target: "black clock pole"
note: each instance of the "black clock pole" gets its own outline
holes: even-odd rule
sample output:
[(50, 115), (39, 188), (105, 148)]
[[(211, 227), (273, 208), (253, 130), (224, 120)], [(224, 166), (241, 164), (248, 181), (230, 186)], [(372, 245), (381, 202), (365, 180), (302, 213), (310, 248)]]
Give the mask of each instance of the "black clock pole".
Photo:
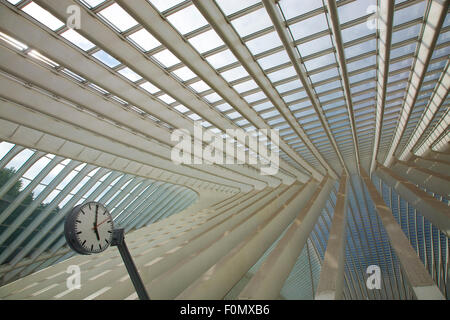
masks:
[(129, 251), (126, 245), (124, 237), (124, 229), (113, 229), (113, 236), (111, 246), (117, 246), (121, 255), (127, 270), (140, 300), (150, 300), (144, 285), (135, 265), (133, 261)]

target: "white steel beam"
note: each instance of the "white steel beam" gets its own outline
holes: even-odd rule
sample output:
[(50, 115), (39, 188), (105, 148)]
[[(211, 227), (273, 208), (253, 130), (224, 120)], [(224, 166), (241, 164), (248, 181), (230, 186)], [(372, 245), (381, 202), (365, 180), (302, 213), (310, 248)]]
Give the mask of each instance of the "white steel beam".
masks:
[(403, 232), (400, 226), (396, 221), (391, 210), (385, 203), (364, 169), (361, 166), (361, 176), (366, 186), (371, 198), (376, 211), (380, 218), (386, 232), (391, 245), (395, 252), (399, 260), (405, 275), (412, 289), (416, 298), (420, 300), (444, 300), (442, 293), (436, 285), (420, 259), (411, 245), (408, 239)]
[(423, 134), (428, 128), (445, 101), (450, 89), (450, 60), (447, 60), (447, 63), (445, 67), (429, 101), (421, 118), (399, 158), (400, 160), (407, 161), (412, 157), (415, 147), (419, 144), (419, 140), (423, 138)]
[[(348, 173), (348, 168), (336, 142), (333, 134), (329, 128), (327, 118), (326, 118), (321, 105), (314, 91), (311, 81), (309, 80), (305, 66), (300, 62), (301, 58), (293, 43), (285, 26), (280, 12), (272, 0), (263, 0), (263, 3), (270, 17), (288, 55), (292, 64), (293, 65), (307, 95), (315, 111), (331, 145), (338, 158), (343, 169)], [(355, 148), (357, 156), (357, 161), (359, 164), (358, 148), (357, 144), (355, 144)], [(308, 140), (303, 142), (308, 146)], [(354, 127), (351, 120), (352, 130)]]
[(335, 300), (342, 299), (344, 284), (345, 247), (346, 241), (346, 216), (348, 207), (347, 194), (347, 177), (345, 174), (341, 176), (339, 188), (336, 198), (337, 198), (332, 221), (332, 225), (330, 230), (325, 254), (320, 273), (320, 277), (315, 297), (316, 300)]
[[(216, 3), (209, 1), (200, 0), (193, 3), (233, 53), (247, 71), (279, 111), (284, 118), (303, 141), (305, 145), (329, 173), (332, 177), (336, 178), (337, 176), (334, 170), (323, 157), (309, 138), (306, 133), (295, 118), (258, 63), (254, 60), (253, 56), (247, 47), (242, 42), (240, 37), (232, 26), (228, 23), (226, 18)], [(302, 162), (301, 165), (311, 173), (315, 179), (321, 180), (323, 176), (318, 170), (314, 168), (308, 163), (300, 160), (298, 154), (294, 159)]]
[(445, 0), (431, 0), (429, 7), (428, 14), (423, 24), (423, 31), (417, 52), (417, 56), (414, 61), (411, 72), (408, 85), (406, 89), (406, 96), (399, 116), (397, 125), (386, 157), (383, 164), (387, 167), (391, 166), (394, 160), (394, 155), (397, 150), (400, 140), (404, 132), (415, 104), (432, 55), (433, 54), (435, 45), (445, 18), (447, 14), (449, 2)]
[(377, 26), (379, 34), (378, 43), (378, 53), (377, 57), (378, 61), (377, 65), (376, 110), (375, 128), (372, 153), (370, 165), (370, 173), (372, 173), (376, 165), (376, 160), (378, 153), (383, 122), (384, 110), (386, 99), (386, 93), (389, 70), (389, 66), (391, 46), (393, 22), (394, 6), (394, 1), (380, 1), (380, 8), (378, 14)]

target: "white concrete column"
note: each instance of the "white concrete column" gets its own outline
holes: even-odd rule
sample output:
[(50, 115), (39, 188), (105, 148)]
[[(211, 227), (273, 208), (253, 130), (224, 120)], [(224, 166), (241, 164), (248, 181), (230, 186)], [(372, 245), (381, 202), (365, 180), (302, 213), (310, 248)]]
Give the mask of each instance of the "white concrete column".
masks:
[(344, 173), (341, 178), (331, 227), (328, 239), (326, 251), (322, 265), (318, 287), (317, 287), (315, 299), (318, 300), (335, 300), (342, 299), (344, 284), (344, 271), (346, 234), (345, 233), (347, 206), (347, 177)]
[(245, 238), (241, 241), (230, 251), (207, 270), (181, 294), (176, 299), (222, 299), (226, 294), (249, 270), (295, 218), (301, 208), (307, 205), (308, 201), (313, 195), (316, 188), (316, 184), (308, 183), (304, 189), (293, 195), (277, 209), (272, 209), (269, 214), (251, 232), (247, 233)]
[(444, 173), (438, 173), (434, 171), (424, 168), (418, 166), (411, 162), (405, 162), (396, 160), (391, 170), (403, 178), (410, 181), (415, 184), (419, 185), (434, 193), (444, 196), (448, 198), (450, 195), (450, 177)]
[(284, 284), (295, 264), (305, 245), (307, 240), (319, 217), (333, 186), (333, 180), (328, 177), (323, 179), (313, 195), (308, 200), (303, 209), (295, 211), (298, 213), (295, 219), (281, 239), (278, 241), (277, 245), (266, 259), (252, 278), (239, 295), (238, 299), (277, 299)]
[(432, 299), (443, 300), (444, 298), (440, 290), (436, 285), (417, 254), (412, 247), (409, 241), (403, 232), (400, 226), (396, 221), (391, 210), (385, 203), (367, 174), (365, 170), (361, 166), (360, 170), (362, 178), (367, 188), (375, 208), (381, 220), (389, 239), (390, 243), (398, 258), (403, 269), (404, 273), (417, 299), (422, 300)]
[(448, 237), (450, 236), (450, 207), (417, 187), (412, 183), (397, 174), (392, 170), (381, 165), (378, 165), (375, 174), (386, 183), (397, 191), (400, 196), (416, 209), (435, 226), (438, 228)]

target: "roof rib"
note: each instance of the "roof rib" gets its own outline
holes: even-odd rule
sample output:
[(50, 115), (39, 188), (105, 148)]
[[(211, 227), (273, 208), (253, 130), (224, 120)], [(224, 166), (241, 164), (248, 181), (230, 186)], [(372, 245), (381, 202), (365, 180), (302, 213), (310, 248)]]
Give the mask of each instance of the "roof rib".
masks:
[(384, 166), (389, 167), (394, 161), (394, 154), (398, 147), (401, 138), (404, 132), (413, 109), (425, 76), (429, 62), (432, 56), (440, 31), (448, 10), (448, 1), (436, 0), (430, 0), (428, 12), (427, 16), (423, 24), (423, 30), (416, 57), (414, 61), (404, 101), (395, 132), (386, 157), (384, 161)]

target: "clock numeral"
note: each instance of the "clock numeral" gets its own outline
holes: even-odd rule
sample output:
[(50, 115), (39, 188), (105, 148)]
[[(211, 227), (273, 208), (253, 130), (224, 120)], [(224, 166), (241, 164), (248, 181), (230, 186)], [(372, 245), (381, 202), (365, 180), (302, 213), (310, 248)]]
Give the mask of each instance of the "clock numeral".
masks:
[(109, 243), (108, 239), (105, 239), (106, 243), (109, 244)]
[(93, 251), (93, 243), (91, 246), (91, 251)]
[(84, 216), (85, 214), (86, 213), (82, 210), (79, 210), (81, 211)]
[(106, 232), (111, 233), (113, 232), (109, 230)]
[(101, 244), (99, 244), (100, 251), (102, 249)]
[(82, 244), (83, 247), (86, 242), (86, 240), (84, 240)]
[(81, 223), (81, 221), (80, 220), (76, 220), (77, 223)]
[(83, 232), (81, 231), (80, 231), (75, 234), (81, 234)]

